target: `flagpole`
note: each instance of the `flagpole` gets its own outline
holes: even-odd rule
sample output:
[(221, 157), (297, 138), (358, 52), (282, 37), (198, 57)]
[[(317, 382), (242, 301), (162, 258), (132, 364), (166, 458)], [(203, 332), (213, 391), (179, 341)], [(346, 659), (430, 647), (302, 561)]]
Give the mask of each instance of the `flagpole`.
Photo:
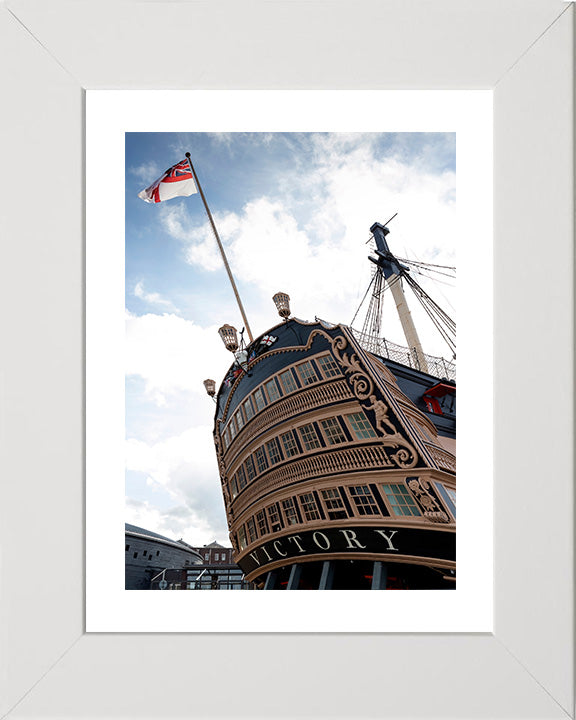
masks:
[(185, 154), (190, 166), (195, 182), (200, 194), (214, 234), (230, 281), (237, 301), (250, 342), (254, 340), (238, 291), (221, 242), (213, 219), (201, 186), (192, 163), (190, 153), (186, 152)]

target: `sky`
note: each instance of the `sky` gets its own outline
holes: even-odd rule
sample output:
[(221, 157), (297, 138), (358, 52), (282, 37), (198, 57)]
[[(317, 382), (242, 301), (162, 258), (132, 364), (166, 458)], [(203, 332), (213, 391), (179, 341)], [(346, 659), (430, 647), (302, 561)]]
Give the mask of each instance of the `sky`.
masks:
[[(370, 226), (398, 214), (389, 224), (388, 246), (397, 257), (456, 266), (456, 138), (454, 133), (127, 133), (125, 187), (126, 257), (126, 521), (197, 547), (215, 541), (230, 546), (212, 436), (214, 401), (206, 395), (202, 381), (210, 377), (219, 384), (233, 359), (218, 336), (217, 329), (226, 322), (241, 330), (243, 323), (199, 194), (151, 205), (138, 198), (138, 193), (189, 152), (223, 244), (255, 338), (280, 321), (271, 298), (277, 290), (289, 293), (294, 317), (310, 321), (315, 318), (350, 325), (371, 281)], [(408, 289), (407, 298), (425, 353), (451, 358), (451, 354)], [(450, 316), (456, 319), (455, 288), (449, 278), (440, 276), (437, 283), (417, 274), (415, 278)], [(389, 292), (385, 296), (382, 334), (388, 340), (406, 346)], [(360, 330), (368, 307), (366, 300), (352, 326)]]

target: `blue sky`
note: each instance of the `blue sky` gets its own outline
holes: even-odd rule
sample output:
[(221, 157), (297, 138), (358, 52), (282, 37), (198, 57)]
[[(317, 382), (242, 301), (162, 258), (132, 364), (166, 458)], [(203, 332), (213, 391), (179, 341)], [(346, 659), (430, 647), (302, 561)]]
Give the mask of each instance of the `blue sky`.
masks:
[[(231, 360), (216, 332), (224, 322), (243, 327), (199, 194), (154, 205), (143, 202), (136, 195), (189, 150), (232, 268), (255, 337), (278, 322), (271, 296), (280, 289), (291, 294), (293, 314), (308, 321), (317, 317), (349, 325), (370, 281), (369, 226), (399, 213), (390, 226), (389, 245), (398, 256), (448, 265), (456, 264), (456, 219), (455, 134), (446, 133), (126, 133), (126, 521), (199, 545), (215, 540), (229, 545), (211, 434), (213, 403), (205, 394), (201, 381), (210, 376), (219, 382)], [(449, 356), (447, 350), (409, 296), (409, 301), (426, 353)], [(454, 289), (447, 285), (431, 285), (417, 278), (449, 313), (455, 317)], [(385, 338), (403, 345), (404, 339), (389, 300), (383, 317)], [(362, 327), (362, 312), (354, 326)]]

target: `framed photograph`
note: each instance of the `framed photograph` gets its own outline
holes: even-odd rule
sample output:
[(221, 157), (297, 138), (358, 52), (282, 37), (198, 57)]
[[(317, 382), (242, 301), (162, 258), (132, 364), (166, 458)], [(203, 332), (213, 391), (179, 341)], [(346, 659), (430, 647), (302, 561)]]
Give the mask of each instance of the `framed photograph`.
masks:
[[(491, 424), (491, 402), (478, 408), (473, 399), (476, 374), (481, 372), (489, 389), (492, 378), (475, 351), (479, 343), (492, 355), (491, 298), (486, 289), (491, 275), (492, 101), (490, 93), (347, 92), (93, 92), (87, 93), (87, 426), (87, 631), (328, 632), (486, 631), (492, 627), (492, 533), (489, 521), (493, 490), (484, 477), (491, 464), (475, 462), (477, 427)], [(186, 578), (193, 578), (211, 540), (232, 546), (247, 587), (287, 588), (294, 567), (302, 588), (318, 589), (324, 567), (331, 589), (349, 592), (281, 597), (278, 593), (195, 595), (194, 612), (165, 594), (125, 592), (124, 568), (128, 589), (145, 588), (146, 575), (174, 586), (160, 562), (168, 550), (137, 545), (146, 531), (181, 536), (202, 558), (189, 557)], [(408, 247), (401, 255), (406, 272), (401, 300), (412, 304), (406, 345), (418, 347), (407, 360), (400, 345), (389, 344), (406, 324), (382, 298), (388, 279), (366, 303), (357, 283), (373, 284), (364, 236), (395, 231), (363, 219), (384, 203), (413, 209), (415, 217), (395, 220)], [(454, 548), (456, 511), (447, 492), (455, 489), (455, 350), (452, 318), (440, 311), (415, 277), (459, 307), (475, 332), (463, 333), (458, 355), (465, 368), (460, 385), (460, 470), (469, 480), (460, 497), (459, 540)], [(228, 319), (245, 324), (246, 369), (231, 360), (216, 331)], [(441, 393), (446, 411), (425, 415), (402, 393), (422, 381)], [(376, 301), (389, 340), (384, 348), (380, 335), (361, 321), (349, 331), (330, 322), (335, 317), (373, 313)], [(370, 589), (375, 582), (412, 593), (355, 595), (370, 612), (342, 620), (352, 590)], [(277, 283), (292, 293), (296, 319), (278, 322), (272, 298)], [(236, 279), (227, 277), (211, 227), (207, 195), (218, 196), (214, 214)], [(158, 154), (180, 153), (168, 180), (147, 190)], [(218, 447), (213, 446), (214, 404), (206, 394), (202, 379), (213, 375), (222, 386), (215, 396)], [(168, 118), (194, 117), (190, 133), (175, 132)], [(455, 299), (449, 282), (457, 253), (461, 291)], [(371, 365), (377, 357), (400, 376), (397, 381)], [(335, 496), (343, 509), (333, 520), (327, 501)], [(102, 215), (100, 187), (107, 186), (109, 210)], [(106, 528), (92, 508), (109, 507)], [(130, 525), (124, 553), (115, 552), (122, 544), (125, 519)], [(456, 578), (456, 560), (474, 570)], [(115, 393), (126, 370), (125, 398)], [(220, 483), (218, 470), (229, 461), (233, 464)], [(124, 508), (124, 457), (127, 464), (127, 504)], [(237, 406), (242, 398), (231, 428), (227, 408)], [(315, 470), (316, 462), (335, 464), (331, 470)], [(415, 621), (423, 601), (430, 611)], [(126, 190), (113, 182), (125, 173)], [(484, 444), (485, 457), (492, 457), (489, 437)], [(459, 214), (456, 219), (456, 164)], [(204, 576), (217, 572), (207, 563)], [(483, 244), (481, 259), (472, 249)], [(421, 267), (418, 258), (436, 261)], [(195, 161), (184, 158), (189, 146)], [(174, 524), (173, 512), (186, 524)], [(226, 114), (234, 106), (234, 123)]]
[[(6, 93), (13, 111), (5, 117), (6, 268), (3, 284), (6, 348), (0, 387), (2, 454), (6, 458), (2, 577), (3, 714), (9, 717), (186, 715), (405, 717), (573, 717), (573, 355), (573, 4), (553, 0), (525, 3), (422, 2), (400, 7), (395, 3), (261, 4), (249, 11), (227, 1), (214, 6), (130, 2), (114, 5), (114, 23), (106, 3), (11, 1), (0, 10)], [(477, 320), (458, 339), (478, 351), (478, 359), (464, 384), (476, 421), (471, 453), (477, 458), (464, 499), (474, 517), (468, 561), (460, 564), (457, 592), (436, 595), (461, 599), (461, 603), (414, 593), (386, 593), (386, 613), (379, 593), (350, 594), (341, 605), (312, 600), (327, 595), (262, 593), (129, 593), (123, 590), (123, 559), (115, 560), (118, 521), (124, 514), (106, 488), (116, 487), (116, 455), (105, 433), (124, 435), (123, 378), (115, 372), (125, 317), (117, 317), (118, 288), (124, 288), (124, 267), (99, 251), (124, 245), (115, 217), (119, 203), (123, 214), (125, 132), (336, 132), (453, 131), (473, 147), (474, 133), (438, 119), (442, 101), (466, 87), (469, 99), (460, 107), (486, 128), (486, 107), (493, 110), (493, 129), (475, 137), (478, 152), (493, 135), (493, 213), (489, 189), (490, 147), (477, 161), (478, 191), (458, 198), (459, 213), (487, 206), (458, 244), (469, 267)], [(177, 122), (176, 88), (207, 99), (198, 117)], [(346, 126), (342, 109), (329, 98), (344, 93), (369, 119)], [(394, 123), (396, 110), (414, 94), (425, 98), (413, 107), (413, 124)], [(257, 125), (233, 96), (257, 90), (249, 103), (268, 127)], [(192, 703), (176, 697), (192, 676), (203, 692)], [(90, 413), (90, 390), (99, 376), (102, 405), (98, 414)], [(291, 97), (295, 87), (310, 93), (307, 114)], [(31, 183), (26, 155), (44, 172), (41, 183)], [(225, 681), (243, 701), (227, 705), (220, 689)], [(152, 677), (160, 692), (134, 693), (133, 688)], [(159, 53), (167, 38), (179, 37), (189, 27), (191, 36)], [(464, 155), (457, 179), (475, 175)], [(381, 100), (398, 89), (404, 97), (393, 104)], [(242, 596), (234, 609), (221, 597)], [(163, 111), (170, 120), (160, 129), (156, 116)], [(274, 112), (283, 113), (284, 124), (273, 126)], [(83, 474), (86, 451), (94, 461)], [(257, 682), (257, 700), (246, 690)], [(370, 27), (386, 29), (371, 38)], [(539, 428), (552, 428), (545, 441)], [(344, 672), (351, 683), (336, 682)]]

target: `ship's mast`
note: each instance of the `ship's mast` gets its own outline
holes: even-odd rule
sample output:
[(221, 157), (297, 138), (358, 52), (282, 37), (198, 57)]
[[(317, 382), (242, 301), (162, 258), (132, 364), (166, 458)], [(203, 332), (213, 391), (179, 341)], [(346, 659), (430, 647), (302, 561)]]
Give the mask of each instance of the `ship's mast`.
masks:
[[(426, 358), (415, 326), (409, 309), (400, 279), (403, 272), (409, 269), (400, 263), (389, 250), (386, 237), (390, 232), (387, 227), (379, 223), (375, 223), (370, 229), (374, 237), (376, 244), (375, 252), (377, 257), (368, 257), (377, 267), (376, 271), (378, 275), (383, 276), (391, 291), (394, 299), (407, 344), (413, 356), (416, 366), (424, 372), (428, 372)], [(381, 293), (381, 282), (374, 282), (374, 289), (378, 288)]]

